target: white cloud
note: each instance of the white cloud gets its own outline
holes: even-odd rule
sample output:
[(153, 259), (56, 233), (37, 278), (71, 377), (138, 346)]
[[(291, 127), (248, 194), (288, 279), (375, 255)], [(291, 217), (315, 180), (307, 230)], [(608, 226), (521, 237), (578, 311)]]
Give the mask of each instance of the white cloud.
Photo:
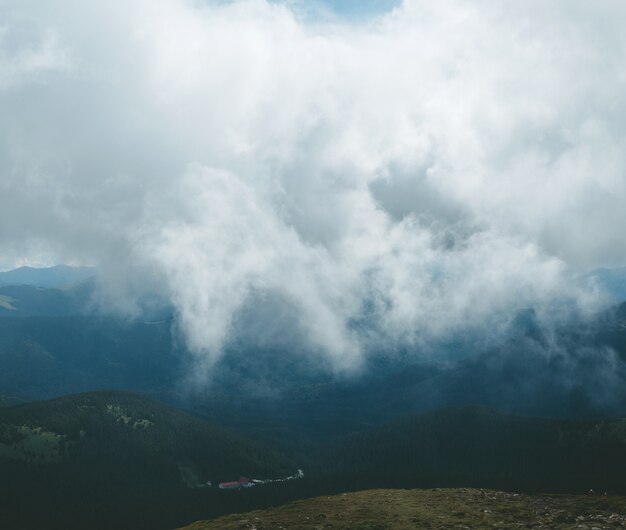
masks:
[[(112, 294), (159, 286), (174, 300), (190, 347), (210, 365), (233, 330), (238, 313), (255, 291), (277, 293), (293, 308), (310, 347), (328, 354), (338, 368), (354, 364), (373, 333), (391, 342), (415, 341), (469, 326), (497, 325), (519, 308), (531, 306), (545, 312), (565, 299), (586, 308), (596, 300), (567, 281), (571, 274), (594, 266), (626, 263), (625, 227), (626, 37), (619, 24), (626, 12), (623, 2), (475, 2), (415, 0), (367, 24), (345, 25), (302, 20), (286, 5), (254, 0), (215, 4), (182, 0), (93, 1), (0, 2), (3, 28), (0, 41), (0, 238), (4, 255), (43, 249), (57, 258), (101, 263)], [(354, 322), (368, 317), (372, 333), (356, 332)]]

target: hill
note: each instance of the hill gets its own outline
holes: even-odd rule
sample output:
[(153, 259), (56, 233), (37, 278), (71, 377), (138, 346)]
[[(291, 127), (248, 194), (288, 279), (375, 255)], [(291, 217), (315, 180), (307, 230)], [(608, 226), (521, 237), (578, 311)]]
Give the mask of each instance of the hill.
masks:
[(89, 302), (90, 284), (82, 284), (66, 289), (47, 288), (29, 285), (14, 285), (0, 286), (0, 317), (22, 317), (45, 316), (49, 317), (70, 316), (86, 314)]
[[(620, 304), (589, 319), (567, 323), (556, 329), (545, 329), (532, 312), (525, 312), (512, 324), (507, 339), (485, 348), (480, 342), (454, 346), (455, 353), (464, 357), (446, 361), (446, 350), (435, 356), (421, 356), (419, 351), (409, 352), (403, 357), (393, 352), (370, 357), (357, 376), (307, 382), (297, 377), (289, 377), (280, 366), (275, 372), (293, 385), (272, 395), (233, 399), (228, 395), (208, 394), (204, 400), (198, 398), (194, 406), (197, 411), (222, 424), (275, 438), (283, 443), (290, 436), (296, 436), (297, 447), (316, 439), (324, 441), (432, 410), (458, 406), (475, 406), (495, 409), (519, 415), (571, 419), (622, 417), (626, 413), (626, 304)], [(277, 361), (268, 358), (267, 367)], [(270, 385), (272, 389), (279, 388), (279, 383)]]
[(622, 497), (607, 497), (599, 495), (569, 496), (536, 496), (506, 493), (499, 491), (468, 489), (437, 489), (433, 490), (373, 490), (302, 500), (276, 508), (228, 516), (211, 521), (200, 521), (185, 527), (185, 530), (224, 530), (245, 529), (272, 530), (296, 528), (302, 530), (341, 528), (347, 530), (397, 530), (421, 528), (546, 528), (559, 529), (582, 528), (623, 528), (626, 524), (626, 499)]
[(155, 322), (127, 321), (113, 318), (72, 316), (58, 317), (39, 316), (24, 318), (0, 318), (0, 393), (42, 399), (72, 393), (106, 388), (113, 389), (129, 389), (147, 393), (156, 394), (164, 390), (172, 391), (181, 375), (182, 357), (174, 352), (170, 321)]
[(480, 408), (454, 408), (433, 411), (349, 436), (326, 450), (323, 460), (328, 475), (348, 477), (358, 488), (369, 487), (477, 486), (532, 491), (583, 492), (589, 490), (626, 492), (626, 464), (622, 456), (626, 450), (626, 420), (578, 421), (552, 420), (511, 415)]
[[(212, 369), (212, 385), (191, 401), (177, 403), (190, 407), (212, 421), (291, 445), (295, 451), (318, 439), (324, 441), (410, 415), (449, 406), (472, 405), (489, 407), (520, 414), (572, 418), (626, 415), (626, 303), (590, 318), (566, 323), (555, 329), (546, 329), (532, 311), (522, 311), (501, 342), (487, 344), (476, 337), (461, 337), (429, 354), (417, 350), (402, 352), (384, 350), (369, 353), (361, 371), (353, 376), (331, 373), (316, 356), (289, 346), (257, 345), (254, 341), (234, 341)], [(33, 400), (104, 388), (138, 391), (172, 401), (177, 399), (177, 386), (190, 369), (190, 356), (176, 333), (175, 319), (163, 300), (144, 300), (140, 317), (130, 320), (94, 314), (91, 303), (94, 285), (88, 282), (65, 289), (50, 289), (26, 285), (0, 287), (0, 393)]]
[(211, 425), (194, 416), (135, 395), (118, 392), (95, 392), (0, 409), (0, 528), (169, 528), (193, 518), (194, 514), (204, 513), (210, 515), (228, 512), (230, 499), (220, 499), (214, 488), (206, 487), (207, 481), (233, 480), (242, 475), (258, 478), (280, 477), (295, 471), (290, 462), (272, 450)]
[(63, 288), (80, 283), (94, 276), (97, 269), (90, 267), (74, 267), (66, 265), (58, 265), (53, 267), (41, 268), (35, 268), (26, 266), (4, 272), (0, 272), (0, 285), (26, 285), (38, 287), (53, 288)]

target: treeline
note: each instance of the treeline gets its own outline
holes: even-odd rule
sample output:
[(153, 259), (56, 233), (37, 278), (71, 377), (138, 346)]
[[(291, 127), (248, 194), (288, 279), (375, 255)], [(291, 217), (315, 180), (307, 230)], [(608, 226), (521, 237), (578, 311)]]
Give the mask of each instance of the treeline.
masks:
[(513, 416), (481, 408), (455, 408), (434, 411), (351, 436), (322, 451), (319, 456), (323, 474), (354, 478), (364, 486), (430, 487), (459, 486), (490, 487), (513, 490), (568, 492), (605, 491), (626, 493), (626, 461), (622, 458), (626, 448), (626, 420), (578, 421), (554, 420)]

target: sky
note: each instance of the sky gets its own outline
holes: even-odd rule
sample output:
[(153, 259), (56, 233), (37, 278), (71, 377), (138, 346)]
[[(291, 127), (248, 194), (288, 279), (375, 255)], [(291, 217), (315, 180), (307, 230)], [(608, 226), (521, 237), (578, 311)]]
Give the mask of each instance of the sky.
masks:
[(306, 17), (310, 20), (323, 20), (327, 22), (333, 21), (336, 22), (357, 24), (371, 21), (375, 17), (386, 14), (402, 4), (401, 0), (275, 0), (277, 4), (282, 4), (290, 7), (297, 15)]
[(583, 285), (571, 279), (596, 267), (626, 265), (626, 148), (626, 36), (622, 28), (626, 3), (609, 0), (495, 1), (316, 2), (245, 0), (214, 2), (207, 0), (0, 0), (0, 265), (72, 263), (99, 266), (102, 302), (131, 315), (140, 294), (156, 291), (172, 301), (187, 345), (208, 368), (218, 359), (245, 312), (257, 314), (261, 322), (283, 317), (285, 327), (340, 370), (357, 364), (371, 344), (415, 345), (466, 329), (498, 330), (528, 306), (550, 319), (565, 307), (585, 313), (597, 310), (607, 301), (593, 284)]

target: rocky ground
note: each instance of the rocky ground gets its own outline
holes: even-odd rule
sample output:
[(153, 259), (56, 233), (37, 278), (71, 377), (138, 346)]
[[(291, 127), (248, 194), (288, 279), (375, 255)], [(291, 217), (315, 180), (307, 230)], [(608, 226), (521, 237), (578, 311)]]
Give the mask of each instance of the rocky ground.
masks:
[(478, 489), (433, 489), (429, 490), (372, 490), (297, 501), (281, 507), (228, 516), (210, 521), (201, 521), (188, 526), (186, 530), (270, 530), (288, 529), (317, 530), (458, 529), (498, 528), (503, 529), (525, 528), (540, 529), (582, 529), (593, 530), (617, 528), (626, 528), (626, 497), (591, 494), (581, 496), (563, 495), (530, 495)]

